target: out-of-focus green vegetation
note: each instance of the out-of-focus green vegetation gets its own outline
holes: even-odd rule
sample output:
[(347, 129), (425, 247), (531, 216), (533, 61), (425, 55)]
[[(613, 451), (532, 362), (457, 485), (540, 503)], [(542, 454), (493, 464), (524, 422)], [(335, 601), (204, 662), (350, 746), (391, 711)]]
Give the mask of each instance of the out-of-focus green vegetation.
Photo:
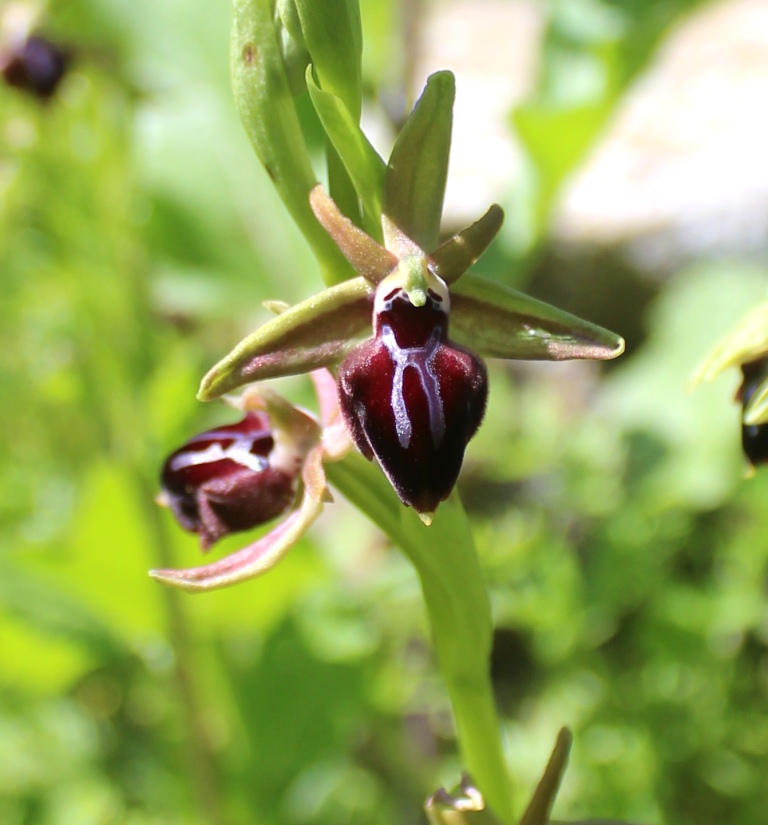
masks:
[[(280, 566), (260, 581), (194, 598), (161, 588), (145, 575), (150, 566), (197, 563), (198, 545), (152, 503), (163, 455), (191, 434), (227, 417), (226, 409), (193, 400), (200, 375), (266, 315), (263, 299), (296, 300), (320, 288), (318, 269), (251, 152), (230, 96), (227, 65), (229, 9), (199, 0), (121, 3), (110, 0), (72, 0), (52, 6), (46, 31), (75, 48), (74, 68), (49, 106), (0, 87), (0, 433), (0, 821), (7, 825), (396, 823), (421, 823), (423, 796), (458, 775), (446, 696), (433, 667), (418, 584), (406, 561), (341, 500)], [(633, 354), (603, 374), (590, 366), (491, 367), (492, 397), (486, 423), (470, 449), (460, 488), (472, 513), (499, 626), (492, 667), (505, 720), (508, 754), (521, 805), (540, 772), (560, 725), (573, 726), (576, 745), (556, 814), (560, 818), (600, 816), (678, 825), (760, 822), (768, 805), (768, 618), (764, 595), (768, 556), (768, 477), (742, 481), (737, 412), (726, 380), (687, 396), (684, 386), (697, 361), (764, 290), (767, 272), (745, 262), (703, 262), (678, 273), (658, 293), (647, 318), (648, 337)], [(694, 2), (562, 2), (552, 3), (540, 94), (514, 116), (535, 170), (530, 247), (515, 255), (497, 249), (485, 273), (524, 284), (542, 244), (552, 200), (670, 24)], [(363, 2), (369, 88), (395, 76), (386, 48), (399, 41), (391, 3)], [(307, 401), (310, 389), (298, 379), (286, 391)], [(243, 544), (236, 536), (214, 551), (223, 554)], [(567, 81), (591, 76), (592, 86)]]

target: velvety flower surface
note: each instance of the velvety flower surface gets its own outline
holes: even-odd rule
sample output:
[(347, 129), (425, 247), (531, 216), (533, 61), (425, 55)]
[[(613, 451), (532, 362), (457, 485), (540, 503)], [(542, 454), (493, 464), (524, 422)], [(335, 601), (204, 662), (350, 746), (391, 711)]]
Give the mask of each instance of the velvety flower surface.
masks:
[(161, 477), (163, 500), (171, 508), (182, 528), (199, 534), (203, 550), (230, 533), (249, 529), (271, 520), (285, 511), (293, 503), (300, 465), (274, 467), (275, 443), (267, 414), (249, 411), (241, 422), (216, 428), (195, 436), (170, 455), (163, 466)]
[(402, 501), (423, 514), (430, 514), (450, 493), (459, 475), (466, 445), (481, 423), (487, 399), (487, 374), (482, 360), (470, 351), (455, 344), (448, 337), (449, 296), (447, 288), (439, 279), (432, 277), (423, 306), (415, 306), (395, 276), (383, 280), (377, 290), (374, 311), (373, 337), (352, 351), (340, 365), (338, 373), (339, 399), (343, 415), (356, 446), (368, 458), (376, 457)]

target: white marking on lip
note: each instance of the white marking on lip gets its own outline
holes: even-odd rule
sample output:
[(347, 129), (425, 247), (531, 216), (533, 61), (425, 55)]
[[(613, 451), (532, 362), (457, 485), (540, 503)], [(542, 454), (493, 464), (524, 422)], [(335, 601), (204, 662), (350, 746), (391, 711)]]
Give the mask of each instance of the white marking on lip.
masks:
[(255, 472), (260, 472), (268, 467), (267, 458), (250, 453), (253, 443), (253, 439), (237, 439), (224, 450), (219, 443), (213, 443), (203, 450), (199, 451), (188, 450), (178, 455), (171, 462), (170, 470), (175, 471), (188, 467), (211, 463), (228, 459)]
[(397, 343), (394, 333), (389, 325), (383, 325), (381, 339), (388, 351), (395, 367), (391, 397), (391, 405), (394, 413), (396, 430), (401, 447), (405, 450), (409, 447), (413, 429), (404, 396), (403, 384), (405, 369), (412, 366), (417, 372), (427, 400), (430, 426), (434, 446), (438, 446), (444, 436), (445, 428), (444, 414), (437, 376), (434, 369), (434, 358), (441, 340), (441, 331), (435, 327), (424, 347), (401, 348)]

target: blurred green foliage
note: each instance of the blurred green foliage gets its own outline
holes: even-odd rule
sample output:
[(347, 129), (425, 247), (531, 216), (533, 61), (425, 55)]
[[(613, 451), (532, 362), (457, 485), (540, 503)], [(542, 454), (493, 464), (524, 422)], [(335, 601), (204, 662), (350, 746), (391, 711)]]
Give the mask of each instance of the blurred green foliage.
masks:
[[(152, 504), (162, 457), (190, 434), (226, 418), (226, 410), (193, 400), (201, 374), (267, 314), (259, 305), (266, 297), (294, 301), (319, 288), (318, 268), (253, 156), (231, 100), (227, 70), (229, 11), (201, 0), (121, 3), (116, 0), (75, 0), (52, 4), (47, 30), (75, 49), (76, 63), (50, 106), (0, 88), (0, 433), (0, 821), (8, 825), (227, 823), (418, 823), (425, 790), (453, 782), (459, 771), (446, 696), (433, 667), (418, 584), (410, 567), (352, 508), (339, 500), (288, 559), (265, 578), (231, 590), (192, 597), (158, 587), (145, 576), (149, 566), (196, 563), (198, 547)], [(736, 411), (725, 380), (686, 396), (686, 382), (699, 357), (764, 291), (767, 271), (739, 262), (703, 262), (678, 274), (661, 289), (648, 319), (648, 337), (633, 355), (603, 374), (591, 365), (491, 366), (492, 398), (486, 423), (471, 448), (460, 487), (474, 520), (499, 628), (492, 663), (520, 805), (531, 791), (561, 724), (573, 726), (576, 746), (555, 815), (562, 818), (606, 816), (674, 825), (759, 822), (768, 808), (768, 617), (765, 600), (768, 477), (743, 482)], [(532, 244), (517, 257), (496, 251), (491, 275), (523, 272), (546, 238), (546, 217), (564, 176), (577, 163), (670, 24), (693, 3), (552, 0), (540, 93), (514, 115), (535, 170)], [(366, 87), (376, 90), (398, 37), (392, 3), (365, 0)], [(308, 400), (310, 389), (299, 380), (288, 383), (293, 398)], [(217, 554), (242, 544), (234, 537)]]

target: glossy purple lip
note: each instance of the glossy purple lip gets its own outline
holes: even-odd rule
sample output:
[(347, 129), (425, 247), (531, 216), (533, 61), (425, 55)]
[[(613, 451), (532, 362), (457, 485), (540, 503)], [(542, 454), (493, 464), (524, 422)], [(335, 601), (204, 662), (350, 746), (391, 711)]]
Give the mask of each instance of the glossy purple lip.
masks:
[(374, 336), (351, 352), (339, 367), (339, 396), (341, 408), (356, 446), (368, 458), (376, 457), (402, 501), (422, 514), (430, 514), (449, 495), (457, 480), (467, 444), (478, 428), (484, 413), (487, 396), (487, 374), (482, 360), (468, 350), (453, 343), (448, 337), (448, 317), (441, 297), (430, 290), (424, 307), (414, 307), (403, 289), (394, 289), (378, 301), (374, 321)]

